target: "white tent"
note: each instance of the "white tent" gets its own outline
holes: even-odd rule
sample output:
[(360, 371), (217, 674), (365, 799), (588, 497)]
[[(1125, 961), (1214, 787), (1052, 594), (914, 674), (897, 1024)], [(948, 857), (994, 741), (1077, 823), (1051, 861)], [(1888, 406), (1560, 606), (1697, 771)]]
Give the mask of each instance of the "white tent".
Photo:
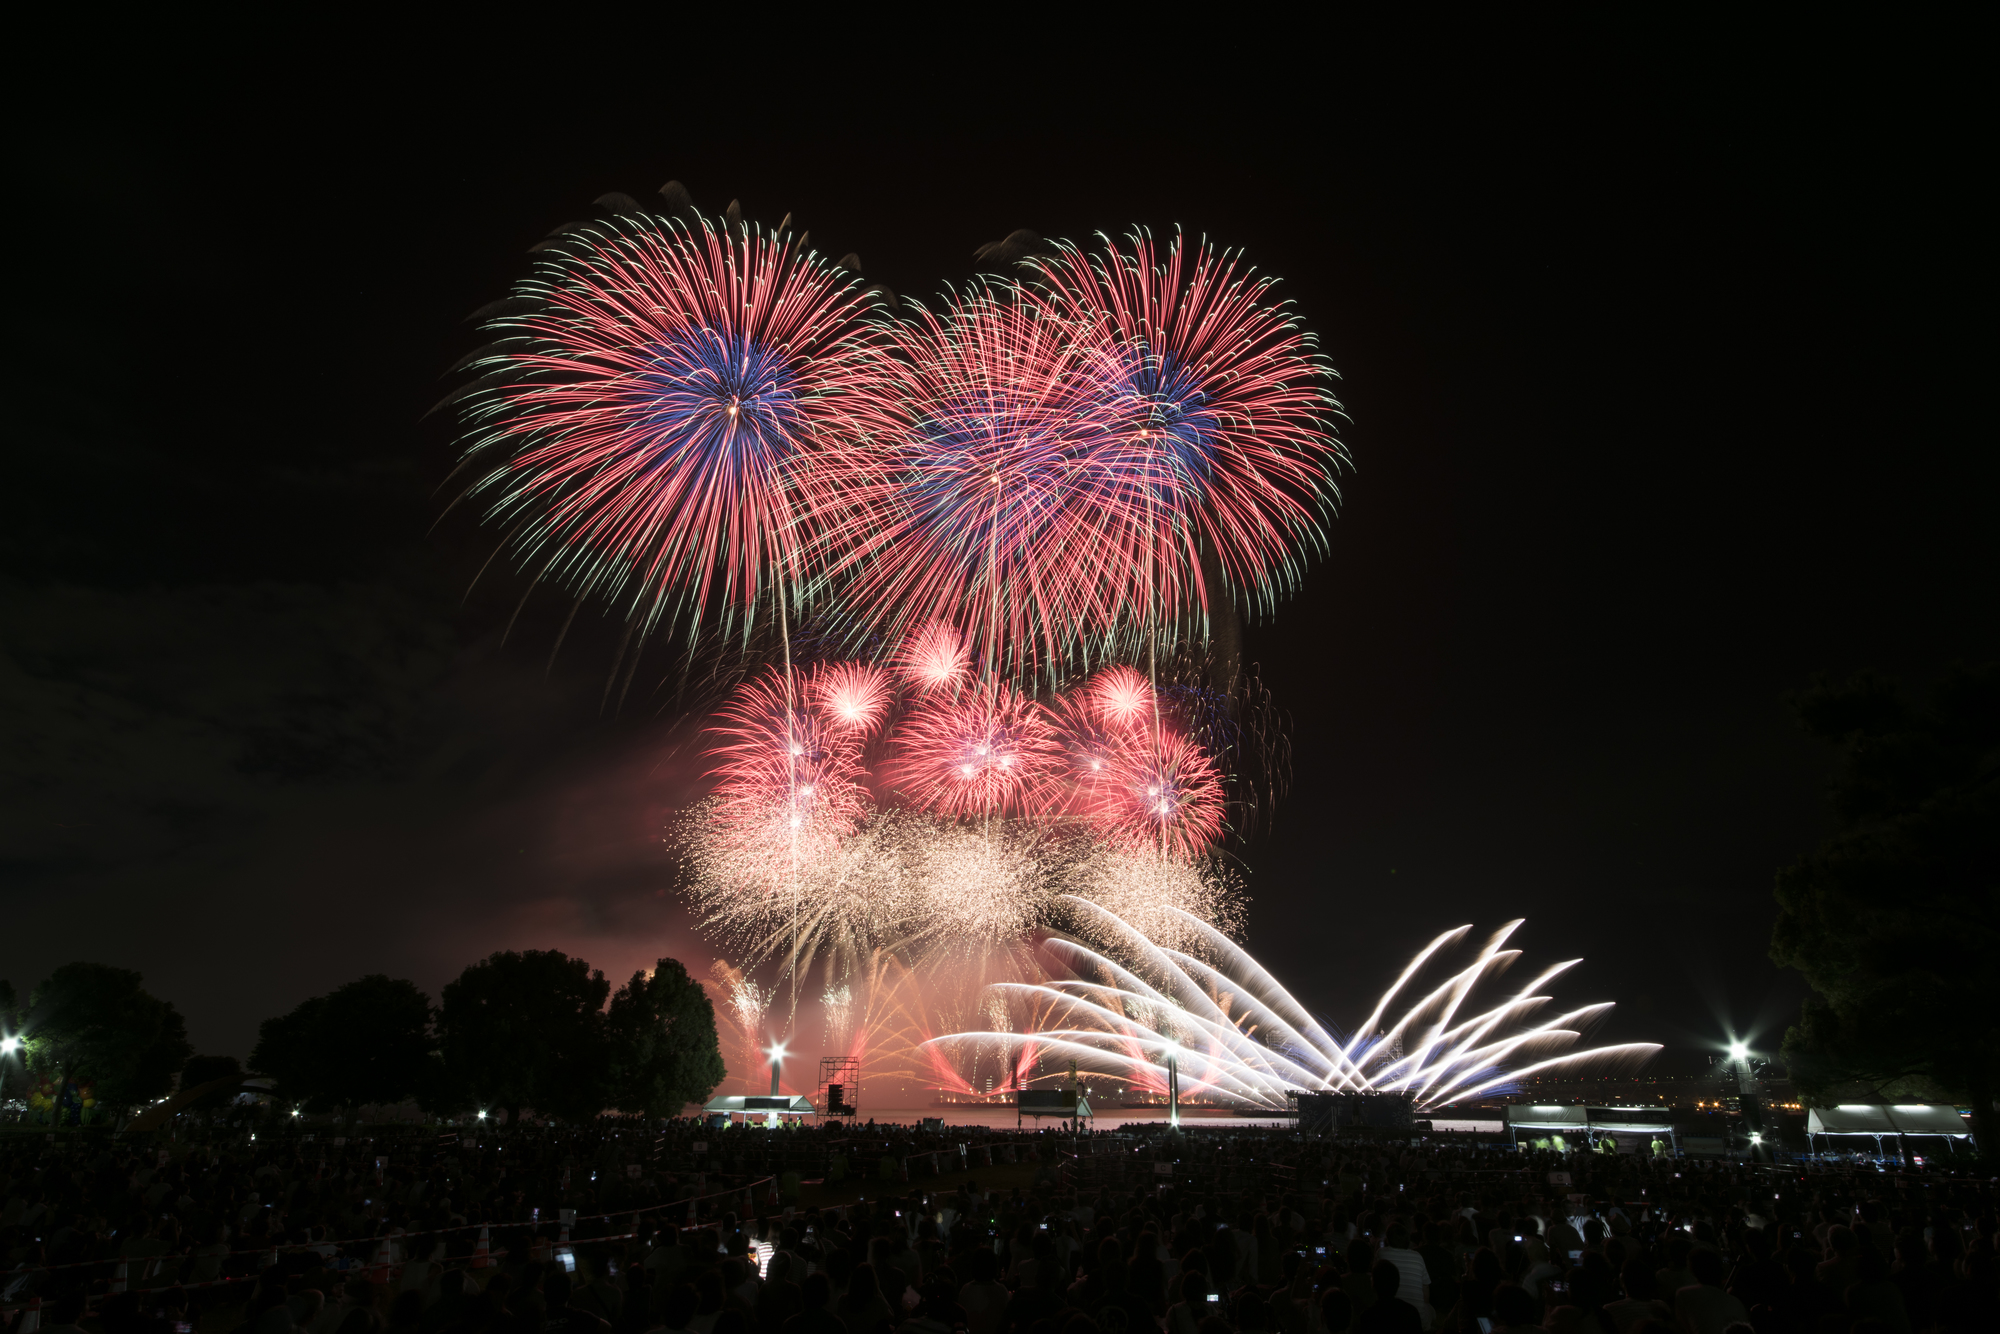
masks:
[(815, 1115), (816, 1110), (810, 1100), (800, 1095), (726, 1095), (713, 1098), (703, 1109), (705, 1116), (740, 1114), (748, 1116), (762, 1116), (772, 1120), (778, 1117)]
[(1846, 1104), (1809, 1110), (1808, 1131), (1812, 1134), (1884, 1134), (1969, 1136), (1968, 1124), (1955, 1107), (1948, 1104)]
[(1595, 1142), (1599, 1136), (1613, 1136), (1623, 1148), (1641, 1150), (1656, 1135), (1671, 1145), (1678, 1145), (1669, 1109), (1658, 1106), (1593, 1106), (1581, 1104), (1519, 1104), (1506, 1107), (1506, 1125), (1518, 1145), (1524, 1133), (1533, 1136), (1561, 1135), (1575, 1139), (1577, 1146)]
[[(1810, 1108), (1807, 1127), (1809, 1139), (1825, 1136), (1860, 1136), (1873, 1140), (1878, 1157), (1884, 1152), (1884, 1140), (1891, 1137), (1934, 1136), (1970, 1140), (1969, 1126), (1953, 1105), (1946, 1104), (1910, 1104), (1866, 1103)], [(1895, 1151), (1899, 1156), (1903, 1148), (1899, 1142)]]

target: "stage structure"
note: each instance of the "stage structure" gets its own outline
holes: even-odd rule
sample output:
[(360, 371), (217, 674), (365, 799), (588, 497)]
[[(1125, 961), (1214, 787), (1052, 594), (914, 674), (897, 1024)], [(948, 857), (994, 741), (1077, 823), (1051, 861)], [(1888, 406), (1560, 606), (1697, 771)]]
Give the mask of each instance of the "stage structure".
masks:
[(818, 1087), (814, 1100), (826, 1118), (852, 1118), (859, 1114), (860, 1060), (849, 1057), (822, 1057), (820, 1061)]
[(1016, 1095), (1017, 1129), (1023, 1117), (1030, 1117), (1039, 1122), (1044, 1116), (1079, 1122), (1084, 1118), (1095, 1118), (1086, 1097), (1075, 1088), (1050, 1090), (1020, 1089)]
[(1329, 1133), (1348, 1128), (1409, 1129), (1414, 1127), (1413, 1096), (1406, 1093), (1345, 1093), (1299, 1092), (1296, 1096), (1298, 1128), (1305, 1133)]

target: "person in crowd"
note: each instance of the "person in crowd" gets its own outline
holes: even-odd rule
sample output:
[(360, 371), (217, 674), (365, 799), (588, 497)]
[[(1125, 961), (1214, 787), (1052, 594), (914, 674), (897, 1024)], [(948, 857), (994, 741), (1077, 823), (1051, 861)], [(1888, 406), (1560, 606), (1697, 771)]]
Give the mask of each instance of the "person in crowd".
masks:
[(885, 1334), (894, 1322), (896, 1314), (883, 1292), (873, 1264), (864, 1263), (856, 1266), (849, 1277), (845, 1294), (838, 1303), (837, 1312), (849, 1334)]
[(1411, 1247), (1408, 1229), (1401, 1222), (1390, 1226), (1379, 1254), (1380, 1261), (1392, 1264), (1401, 1276), (1401, 1280), (1393, 1295), (1419, 1313), (1422, 1329), (1430, 1329), (1432, 1322), (1432, 1309), (1429, 1303), (1429, 1270), (1424, 1257)]
[(1205, 1274), (1191, 1271), (1180, 1276), (1180, 1296), (1168, 1310), (1164, 1334), (1198, 1334), (1201, 1323), (1212, 1314), (1210, 1307), (1219, 1305), (1219, 1296), (1212, 1289)]
[(1361, 1314), (1355, 1325), (1355, 1334), (1421, 1334), (1423, 1323), (1416, 1305), (1397, 1295), (1407, 1278), (1394, 1261), (1385, 1258), (1376, 1262), (1369, 1274), (1375, 1300)]
[(967, 1252), (962, 1260), (966, 1280), (956, 1294), (956, 1303), (964, 1312), (969, 1334), (1000, 1334), (1011, 1292), (997, 1280), (997, 1260), (990, 1248), (979, 1246)]
[(1721, 1334), (1725, 1326), (1735, 1323), (1749, 1324), (1749, 1313), (1743, 1302), (1722, 1287), (1724, 1275), (1722, 1261), (1714, 1250), (1697, 1248), (1688, 1256), (1688, 1266), (1694, 1282), (1677, 1289), (1673, 1301), (1674, 1318), (1682, 1334)]
[(1536, 1299), (1515, 1283), (1502, 1283), (1494, 1290), (1492, 1324), (1493, 1334), (1525, 1334), (1538, 1329), (1539, 1304)]
[(1672, 1310), (1658, 1299), (1656, 1271), (1644, 1258), (1635, 1258), (1627, 1261), (1620, 1272), (1619, 1280), (1622, 1299), (1599, 1304), (1602, 1322), (1608, 1325), (1608, 1334), (1631, 1334), (1640, 1324), (1650, 1321), (1669, 1323), (1672, 1319)]

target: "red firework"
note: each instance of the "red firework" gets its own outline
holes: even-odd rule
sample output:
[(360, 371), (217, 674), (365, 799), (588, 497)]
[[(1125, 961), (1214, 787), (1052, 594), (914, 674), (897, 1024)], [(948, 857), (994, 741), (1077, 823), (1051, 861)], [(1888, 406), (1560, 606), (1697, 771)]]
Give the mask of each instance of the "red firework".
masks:
[(1120, 730), (1130, 729), (1154, 717), (1154, 700), (1152, 687), (1145, 675), (1128, 666), (1113, 666), (1097, 673), (1089, 680), (1088, 693), (1091, 708), (1107, 727)]
[(1048, 716), (1068, 764), (1068, 776), (1078, 790), (1092, 790), (1112, 774), (1120, 749), (1124, 744), (1124, 728), (1108, 728), (1086, 689), (1058, 695), (1048, 707)]
[(853, 730), (865, 735), (874, 731), (886, 716), (893, 698), (888, 675), (879, 668), (859, 663), (835, 663), (815, 668), (806, 683), (806, 693), (813, 705), (830, 726), (838, 730)]
[(708, 751), (718, 762), (711, 774), (716, 780), (717, 824), (749, 847), (766, 847), (776, 856), (790, 848), (806, 856), (829, 850), (854, 830), (868, 808), (861, 784), (860, 733), (849, 727), (836, 727), (795, 701), (783, 675), (772, 671), (737, 688), (709, 731), (720, 743)]
[(486, 330), (500, 339), (471, 368), (492, 380), (464, 401), (474, 449), (496, 455), (499, 463), (473, 485), (493, 519), (510, 525), (513, 550), (540, 565), (535, 574), (619, 604), (645, 628), (678, 612), (699, 618), (714, 605), (738, 611), (802, 576), (801, 564), (834, 503), (842, 480), (821, 455), (824, 442), (874, 415), (883, 358), (855, 320), (865, 301), (847, 276), (796, 248), (792, 237), (715, 225), (623, 216), (590, 225), (543, 254), (535, 274), (515, 290), (537, 309), (490, 320)]
[(921, 626), (905, 637), (896, 653), (896, 666), (918, 692), (952, 690), (971, 681), (970, 657), (963, 636), (947, 622), (933, 621)]
[(1092, 786), (1087, 812), (1090, 822), (1108, 842), (1135, 850), (1151, 850), (1182, 858), (1197, 857), (1220, 838), (1224, 803), (1222, 785), (1213, 762), (1197, 742), (1172, 730), (1138, 729), (1114, 752), (1109, 778)]
[(1091, 253), (1067, 244), (1038, 263), (1040, 278), (1030, 297), (1045, 317), (1071, 332), (1089, 389), (1091, 420), (1112, 439), (1099, 448), (1116, 463), (1120, 485), (1115, 513), (1145, 520), (1120, 536), (1122, 555), (1154, 582), (1160, 611), (1207, 610), (1217, 605), (1202, 569), (1208, 553), (1226, 581), (1266, 605), (1296, 578), (1300, 545), (1320, 542), (1319, 523), (1338, 495), (1334, 476), (1347, 457), (1332, 428), (1341, 408), (1326, 387), (1332, 373), (1293, 314), (1272, 295), (1275, 279), (1257, 276), (1232, 255), (1175, 236), (1162, 255), (1144, 234), (1131, 238), (1129, 251), (1107, 241)]
[(896, 731), (891, 780), (919, 809), (949, 817), (972, 817), (1012, 813), (1040, 815), (1057, 788), (1061, 748), (1040, 707), (1007, 685), (983, 687), (952, 700), (934, 696), (921, 702)]

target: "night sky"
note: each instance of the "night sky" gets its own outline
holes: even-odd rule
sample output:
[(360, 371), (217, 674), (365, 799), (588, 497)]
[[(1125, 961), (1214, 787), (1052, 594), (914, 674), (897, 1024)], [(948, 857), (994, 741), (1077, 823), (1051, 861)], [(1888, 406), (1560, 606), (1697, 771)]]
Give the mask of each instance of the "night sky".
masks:
[(1775, 1044), (1800, 992), (1766, 960), (1773, 873), (1822, 838), (1829, 756), (1797, 733), (1783, 699), (1817, 672), (1877, 668), (1914, 683), (1996, 651), (1991, 424), (1967, 407), (1991, 351), (1979, 311), (1989, 262), (1970, 263), (1981, 175), (1950, 145), (1973, 115), (1970, 86), (1942, 64), (1916, 82), (1895, 53), (1801, 55), (1775, 39), (1713, 44), (1689, 33), (1548, 30), (1436, 51), (1411, 38), (1308, 41), (1282, 70), (1229, 45), (1225, 81), (1067, 50), (1046, 68), (998, 49), (941, 62), (841, 59), (757, 82), (682, 56), (529, 81), (452, 62), (175, 65), (104, 82), (59, 79), (17, 125), (5, 557), (0, 572), (0, 970), (22, 990), (74, 957), (132, 966), (184, 1012), (199, 1050), (247, 1055), (260, 1020), (366, 971), (409, 976), (429, 991), (491, 949), (557, 946), (621, 976), (667, 952), (704, 971), (711, 956), (672, 895), (661, 834), (702, 768), (668, 690), (599, 712), (616, 633), (584, 618), (546, 675), (559, 599), (534, 602), (504, 650), (498, 635), (523, 586), (498, 564), (465, 596), (496, 535), (438, 515), (452, 444), (440, 417), (419, 422), (472, 338), (462, 319), (525, 270), (525, 247), (611, 189), (642, 196), (677, 177), (705, 210), (796, 220), (823, 254), (860, 253), (868, 277), (920, 297), (971, 273), (973, 248), (1021, 227), (1071, 237), (1138, 224), (1207, 234), (1279, 276), (1339, 372), (1354, 462), (1325, 557), (1247, 647), (1292, 724), (1296, 777), (1273, 833), (1248, 847), (1250, 949), (1334, 1023), (1353, 1023), (1412, 951), (1445, 927), (1529, 919), (1516, 938), (1534, 964), (1583, 955), (1558, 997), (1621, 1002), (1601, 1037), (1694, 1046), (1734, 1030)]

